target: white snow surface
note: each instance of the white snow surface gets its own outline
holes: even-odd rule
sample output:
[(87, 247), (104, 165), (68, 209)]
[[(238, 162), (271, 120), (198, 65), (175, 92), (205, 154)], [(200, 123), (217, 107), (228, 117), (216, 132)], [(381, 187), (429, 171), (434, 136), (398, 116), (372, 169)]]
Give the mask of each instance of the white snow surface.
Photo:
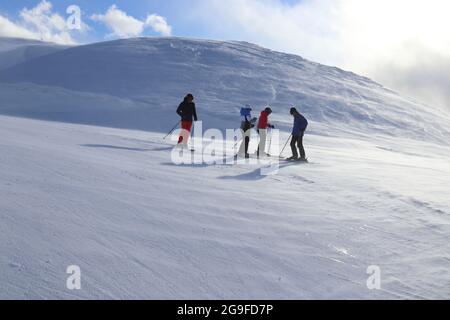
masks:
[[(0, 265), (0, 298), (39, 299), (169, 299), (413, 299), (450, 298), (450, 200), (447, 193), (450, 176), (449, 114), (404, 98), (367, 78), (246, 43), (166, 38), (139, 38), (74, 47), (27, 60), (0, 71)], [(281, 163), (277, 175), (261, 176), (261, 169), (270, 165), (270, 159), (255, 164), (175, 165), (171, 160), (173, 142), (162, 139), (177, 119), (173, 112), (186, 92), (194, 92), (204, 127), (224, 129), (239, 126), (239, 106), (250, 102), (258, 113), (267, 103), (273, 106), (272, 122), (282, 130), (282, 143), (288, 138), (291, 119), (287, 113), (291, 104), (296, 104), (311, 121), (305, 143), (311, 164)], [(66, 288), (67, 266), (78, 265), (82, 271), (82, 290), (71, 291)], [(382, 290), (367, 289), (367, 267), (380, 266)], [(0, 54), (0, 65), (12, 62)]]
[[(310, 136), (305, 141), (313, 161), (308, 165), (281, 165), (279, 173), (272, 176), (262, 176), (259, 169), (268, 165), (174, 165), (171, 160), (171, 149), (161, 134), (29, 120), (0, 116), (0, 188), (2, 199), (0, 206), (0, 298), (40, 299), (71, 298), (131, 299), (136, 298), (213, 299), (382, 298), (395, 299), (450, 298), (450, 268), (450, 204), (448, 189), (450, 148), (402, 139), (395, 142), (385, 139), (369, 141)], [(80, 265), (82, 272), (82, 291), (70, 291), (65, 288), (66, 268), (70, 265)], [(382, 291), (371, 291), (366, 288), (367, 266), (378, 265), (382, 272)]]

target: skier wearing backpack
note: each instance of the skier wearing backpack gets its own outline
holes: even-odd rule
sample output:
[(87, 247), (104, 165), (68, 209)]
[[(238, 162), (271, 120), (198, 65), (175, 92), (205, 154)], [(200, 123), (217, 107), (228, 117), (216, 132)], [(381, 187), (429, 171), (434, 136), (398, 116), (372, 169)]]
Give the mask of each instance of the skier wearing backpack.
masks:
[(251, 115), (252, 108), (248, 105), (244, 108), (241, 108), (241, 113), (240, 111), (242, 121), (241, 122), (242, 137), (243, 139), (237, 156), (243, 156), (247, 159), (250, 157), (248, 151), (250, 140), (251, 134), (251, 130), (255, 125), (257, 118), (252, 118)]
[(257, 131), (259, 135), (260, 140), (257, 152), (257, 157), (259, 158), (261, 154), (264, 155), (269, 156), (265, 152), (267, 136), (267, 132), (268, 128), (270, 128), (274, 129), (275, 127), (269, 123), (268, 118), (272, 113), (272, 108), (268, 107), (263, 111), (261, 112), (258, 123)]
[[(290, 113), (294, 118), (294, 123), (292, 133), (291, 147), (293, 156), (286, 160), (299, 161), (307, 161), (306, 156), (305, 150), (303, 144), (303, 137), (308, 125), (308, 121), (304, 116), (299, 113), (295, 107), (290, 108)], [(297, 146), (300, 152), (300, 158), (297, 150)]]
[(186, 146), (189, 138), (193, 123), (193, 121), (197, 121), (198, 119), (196, 111), (196, 107), (194, 102), (194, 98), (192, 94), (188, 94), (184, 99), (177, 109), (177, 113), (181, 118), (181, 131), (178, 143), (179, 146)]

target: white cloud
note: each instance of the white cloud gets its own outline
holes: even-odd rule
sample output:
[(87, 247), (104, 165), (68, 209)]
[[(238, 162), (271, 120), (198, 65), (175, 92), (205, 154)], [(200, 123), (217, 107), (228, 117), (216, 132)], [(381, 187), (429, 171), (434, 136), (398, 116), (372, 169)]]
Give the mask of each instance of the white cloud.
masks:
[(285, 51), (299, 53), (308, 58), (326, 63), (334, 63), (333, 57), (328, 48), (336, 48), (337, 31), (334, 27), (332, 20), (335, 20), (333, 7), (334, 1), (331, 5), (329, 0), (305, 0), (295, 5), (290, 5), (278, 0), (229, 0), (225, 1), (219, 0), (204, 0), (197, 3), (197, 7), (189, 11), (195, 21), (204, 22), (211, 33), (220, 34), (224, 38), (233, 38), (237, 35), (242, 39)]
[(61, 44), (75, 44), (75, 43), (66, 25), (65, 19), (61, 16), (52, 12), (52, 4), (46, 0), (42, 0), (35, 8), (29, 9), (25, 8), (20, 11), (20, 16), (17, 21), (13, 21), (5, 17), (0, 15), (0, 36), (9, 37), (16, 37), (54, 42)]
[[(418, 90), (418, 80), (410, 80), (410, 71), (421, 72), (440, 82), (439, 88), (450, 88), (449, 77), (443, 74), (448, 71), (438, 66), (450, 64), (450, 20), (447, 16), (450, 11), (450, 0), (303, 0), (293, 4), (280, 0), (201, 0), (196, 3), (196, 7), (189, 11), (192, 19), (203, 24), (212, 35), (217, 34), (224, 38), (235, 38), (238, 34), (240, 39), (256, 43), (276, 49), (296, 53), (315, 61), (338, 66), (368, 75), (385, 84), (431, 103), (436, 103), (423, 93), (429, 90)], [(440, 100), (441, 104), (448, 103), (450, 108), (450, 91), (442, 89), (436, 96), (447, 97)], [(393, 70), (402, 74), (393, 75)]]
[(164, 36), (170, 36), (172, 33), (172, 28), (167, 22), (166, 18), (163, 17), (155, 14), (152, 14), (147, 17), (146, 21), (146, 25), (150, 26), (154, 31)]
[(120, 38), (133, 37), (139, 36), (143, 34), (146, 27), (151, 27), (156, 32), (162, 35), (171, 35), (172, 29), (165, 18), (155, 14), (149, 15), (145, 21), (142, 21), (129, 15), (125, 12), (119, 9), (116, 5), (112, 5), (105, 14), (96, 14), (91, 17), (92, 19), (103, 23), (112, 31), (112, 35)]
[(450, 92), (448, 89), (450, 86), (450, 57), (431, 50), (428, 48), (415, 46), (410, 49), (409, 61), (404, 62), (393, 59), (385, 59), (375, 63), (371, 72), (374, 78), (379, 80), (386, 85), (410, 96), (432, 105), (446, 107), (450, 110)]
[(0, 36), (5, 37), (13, 37), (29, 39), (38, 39), (38, 36), (34, 33), (19, 25), (0, 15)]
[(122, 10), (118, 9), (116, 5), (112, 5), (107, 11), (104, 15), (100, 14), (93, 15), (92, 18), (93, 20), (103, 22), (106, 26), (112, 30), (113, 34), (118, 37), (131, 37), (141, 35), (144, 30), (145, 23), (133, 17), (128, 15)]

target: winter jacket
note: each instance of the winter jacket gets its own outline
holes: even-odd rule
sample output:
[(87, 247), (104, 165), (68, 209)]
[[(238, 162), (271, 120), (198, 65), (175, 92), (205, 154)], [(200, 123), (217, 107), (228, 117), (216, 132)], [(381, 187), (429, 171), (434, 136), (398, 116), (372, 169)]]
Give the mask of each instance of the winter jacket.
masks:
[(294, 115), (294, 124), (292, 132), (293, 137), (294, 136), (298, 136), (302, 134), (306, 129), (308, 125), (308, 123), (307, 119), (303, 116), (300, 114), (298, 113)]
[(266, 129), (271, 125), (268, 122), (268, 118), (269, 114), (266, 111), (262, 111), (260, 115), (260, 116), (258, 124), (258, 129)]
[(195, 103), (193, 102), (190, 103), (185, 99), (179, 106), (176, 112), (181, 117), (182, 121), (196, 121), (198, 120), (197, 116)]

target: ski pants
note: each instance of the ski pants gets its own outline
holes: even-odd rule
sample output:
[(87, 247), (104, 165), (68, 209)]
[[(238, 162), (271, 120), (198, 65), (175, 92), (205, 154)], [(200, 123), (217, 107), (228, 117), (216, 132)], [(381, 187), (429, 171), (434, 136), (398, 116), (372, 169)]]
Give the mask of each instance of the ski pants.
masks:
[(250, 141), (251, 133), (251, 128), (244, 131), (243, 132), (243, 140), (240, 147), (238, 154), (241, 156), (246, 155), (248, 154), (248, 150)]
[(294, 158), (298, 158), (299, 155), (297, 149), (298, 148), (300, 152), (300, 156), (302, 159), (306, 158), (306, 155), (305, 150), (303, 145), (303, 141), (304, 131), (303, 131), (299, 134), (301, 135), (293, 135), (291, 142), (291, 146), (292, 152)]
[(259, 143), (257, 154), (258, 156), (263, 155), (265, 155), (266, 144), (267, 136), (267, 129), (258, 129), (259, 137), (260, 138)]
[(192, 121), (181, 121), (181, 129), (182, 129), (179, 137), (178, 144), (187, 144), (189, 139), (189, 138), (193, 123)]

